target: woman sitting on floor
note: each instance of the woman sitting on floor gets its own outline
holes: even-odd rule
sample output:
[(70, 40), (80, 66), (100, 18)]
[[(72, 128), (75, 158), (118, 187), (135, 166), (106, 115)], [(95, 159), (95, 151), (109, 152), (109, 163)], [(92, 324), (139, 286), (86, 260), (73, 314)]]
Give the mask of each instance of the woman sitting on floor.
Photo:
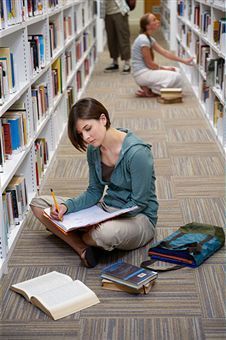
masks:
[[(69, 244), (79, 255), (85, 266), (94, 267), (98, 262), (96, 246), (111, 252), (114, 248), (129, 250), (141, 247), (151, 240), (154, 236), (157, 219), (158, 204), (155, 191), (155, 179), (153, 159), (150, 145), (138, 138), (130, 130), (111, 127), (108, 111), (101, 103), (92, 98), (85, 98), (78, 101), (71, 109), (68, 122), (68, 133), (70, 140), (76, 149), (80, 151), (87, 151), (87, 158), (89, 169), (89, 184), (87, 190), (77, 197), (71, 198), (58, 197), (59, 213), (52, 207), (51, 216), (58, 221), (64, 214), (78, 211), (98, 204), (105, 210), (111, 211), (115, 209), (132, 207), (137, 205), (138, 209), (122, 217), (104, 222), (95, 227), (85, 228), (81, 231), (74, 231), (66, 235), (52, 225), (43, 215), (43, 209), (52, 205), (52, 196), (42, 196), (32, 199), (31, 207), (34, 214), (49, 230)], [(108, 189), (103, 197), (106, 185)]]
[(147, 13), (140, 18), (140, 34), (135, 40), (132, 47), (132, 74), (136, 82), (141, 88), (136, 94), (143, 97), (152, 97), (160, 94), (161, 88), (177, 88), (182, 86), (180, 71), (176, 67), (166, 66), (162, 67), (154, 62), (154, 50), (168, 59), (180, 62), (188, 65), (192, 65), (193, 58), (184, 59), (177, 56), (160, 46), (152, 36), (153, 32), (157, 30), (160, 26), (159, 20), (151, 13)]

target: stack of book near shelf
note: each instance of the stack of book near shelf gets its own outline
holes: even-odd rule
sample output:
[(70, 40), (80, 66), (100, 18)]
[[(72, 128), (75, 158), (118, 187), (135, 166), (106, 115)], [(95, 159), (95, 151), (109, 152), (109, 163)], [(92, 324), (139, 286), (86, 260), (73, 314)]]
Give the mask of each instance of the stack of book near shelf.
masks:
[(105, 289), (117, 291), (122, 291), (134, 294), (148, 294), (156, 280), (158, 275), (156, 272), (139, 267), (123, 262), (117, 262), (103, 269), (101, 274), (102, 282), (102, 287)]
[(160, 96), (158, 99), (158, 101), (165, 104), (178, 103), (182, 102), (182, 89), (180, 88), (164, 88), (160, 90)]

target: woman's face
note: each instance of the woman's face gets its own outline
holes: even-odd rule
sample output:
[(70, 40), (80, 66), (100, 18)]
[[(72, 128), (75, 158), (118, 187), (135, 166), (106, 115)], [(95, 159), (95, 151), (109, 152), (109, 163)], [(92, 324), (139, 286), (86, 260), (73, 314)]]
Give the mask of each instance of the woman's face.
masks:
[(156, 30), (160, 27), (160, 21), (152, 14), (150, 14), (148, 19), (149, 23), (146, 27), (147, 33), (150, 33)]
[(99, 119), (100, 120), (92, 119), (78, 119), (76, 126), (77, 133), (81, 136), (83, 140), (87, 145), (91, 144), (96, 147), (98, 147), (102, 144), (106, 134), (106, 126), (107, 122), (106, 118), (104, 114), (102, 114)]

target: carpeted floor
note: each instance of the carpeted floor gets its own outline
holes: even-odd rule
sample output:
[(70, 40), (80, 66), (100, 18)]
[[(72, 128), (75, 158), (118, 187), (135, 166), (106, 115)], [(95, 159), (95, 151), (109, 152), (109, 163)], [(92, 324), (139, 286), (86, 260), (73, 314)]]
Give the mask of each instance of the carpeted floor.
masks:
[[(102, 268), (120, 257), (131, 263), (138, 265), (147, 258), (148, 246), (128, 253), (116, 252), (110, 253), (95, 269), (87, 269), (82, 266), (78, 257), (72, 249), (47, 231), (29, 213), (24, 228), (9, 263), (9, 273), (3, 278), (2, 332), (1, 339), (11, 339), (30, 340), (34, 339), (129, 340), (160, 340), (225, 339), (226, 335), (224, 300), (224, 248), (217, 253), (198, 269), (186, 269), (160, 274), (156, 284), (148, 296), (132, 296), (122, 292), (111, 292), (101, 289), (99, 275)], [(184, 82), (184, 103), (171, 105), (160, 104), (154, 99), (135, 98), (134, 94), (137, 87), (131, 77), (118, 74), (104, 74), (103, 69), (109, 62), (108, 53), (104, 52), (100, 58), (85, 94), (101, 101), (109, 109), (114, 126), (127, 127), (148, 142), (152, 144), (157, 178), (157, 192), (160, 205), (156, 239), (161, 239), (182, 225), (192, 221), (211, 223), (224, 226), (224, 161), (211, 131), (201, 112), (197, 101), (189, 85)], [(102, 303), (58, 321), (54, 321), (15, 293), (8, 290), (11, 284), (43, 274), (53, 270), (69, 274), (74, 279), (80, 279), (94, 291)], [(42, 193), (48, 193), (51, 186), (58, 195), (76, 196), (86, 188), (88, 171), (84, 154), (77, 152), (70, 144), (65, 134), (60, 144), (55, 159)], [(162, 58), (158, 58), (162, 64), (167, 64)]]

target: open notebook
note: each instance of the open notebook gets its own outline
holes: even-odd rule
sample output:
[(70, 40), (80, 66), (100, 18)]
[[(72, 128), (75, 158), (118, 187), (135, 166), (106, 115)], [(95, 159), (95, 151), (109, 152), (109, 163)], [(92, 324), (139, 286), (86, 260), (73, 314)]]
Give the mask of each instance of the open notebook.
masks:
[(79, 212), (70, 213), (63, 216), (63, 221), (58, 221), (51, 218), (50, 213), (50, 208), (46, 208), (44, 211), (44, 216), (51, 220), (53, 224), (62, 230), (62, 231), (67, 233), (72, 230), (97, 224), (107, 220), (112, 219), (118, 216), (125, 214), (138, 208), (137, 205), (131, 208), (123, 209), (119, 209), (112, 212), (108, 212), (96, 205), (92, 206), (92, 207), (78, 211)]
[(49, 273), (11, 286), (12, 290), (24, 296), (29, 301), (55, 320), (62, 318), (96, 304), (100, 302), (95, 293), (79, 280), (72, 281), (72, 278), (67, 275), (54, 271)]

